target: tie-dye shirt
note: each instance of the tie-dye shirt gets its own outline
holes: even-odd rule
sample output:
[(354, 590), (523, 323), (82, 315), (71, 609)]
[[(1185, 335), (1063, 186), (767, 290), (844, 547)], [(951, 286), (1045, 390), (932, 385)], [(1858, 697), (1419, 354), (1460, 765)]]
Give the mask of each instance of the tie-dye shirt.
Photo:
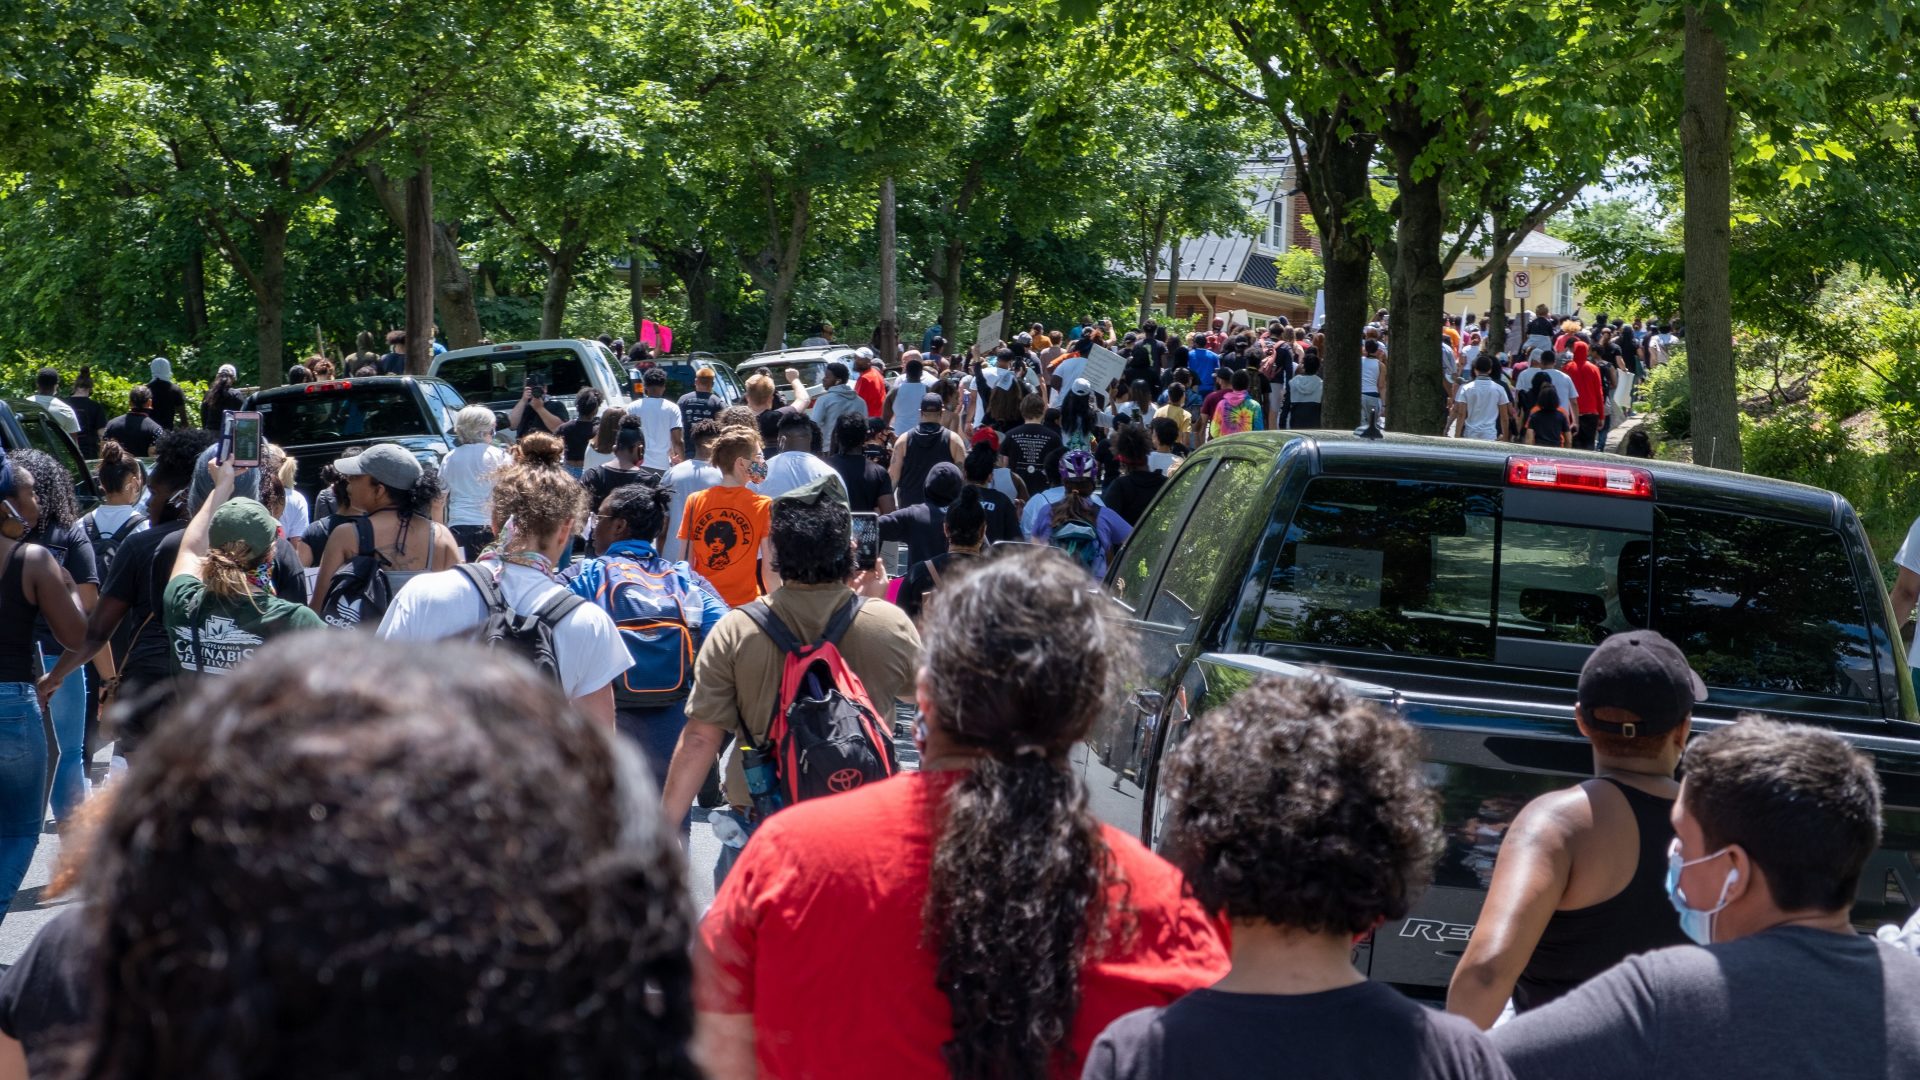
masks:
[(1236, 390), (1226, 393), (1217, 404), (1209, 428), (1209, 438), (1262, 429), (1262, 408), (1249, 392)]

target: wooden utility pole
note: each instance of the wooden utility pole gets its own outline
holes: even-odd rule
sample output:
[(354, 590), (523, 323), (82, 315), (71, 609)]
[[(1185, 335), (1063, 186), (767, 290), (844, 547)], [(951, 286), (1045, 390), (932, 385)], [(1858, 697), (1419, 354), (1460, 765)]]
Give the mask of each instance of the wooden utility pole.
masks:
[(406, 213), (404, 226), (406, 293), (406, 369), (409, 374), (426, 375), (431, 367), (432, 355), (435, 292), (433, 256), (434, 226), (433, 195), (428, 136), (423, 131), (417, 134), (414, 145), (415, 169), (405, 185)]
[(878, 225), (879, 260), (880, 268), (879, 297), (880, 312), (873, 347), (884, 368), (891, 366), (899, 355), (899, 339), (896, 257), (897, 238), (896, 229), (896, 200), (894, 179), (890, 176), (883, 179), (881, 186)]

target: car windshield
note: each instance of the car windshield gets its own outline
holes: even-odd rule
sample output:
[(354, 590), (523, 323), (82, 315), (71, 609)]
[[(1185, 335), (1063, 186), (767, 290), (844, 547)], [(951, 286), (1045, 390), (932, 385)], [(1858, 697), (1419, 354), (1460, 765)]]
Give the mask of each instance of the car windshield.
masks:
[(270, 441), (284, 446), (433, 434), (423, 409), (409, 387), (391, 384), (383, 386), (354, 386), (319, 392), (285, 396), (260, 404), (264, 432)]
[(570, 398), (589, 383), (589, 377), (578, 353), (570, 349), (542, 349), (538, 350), (495, 352), (443, 361), (436, 372), (437, 376), (454, 386), (466, 400), (477, 402), (517, 399), (527, 382), (545, 386), (548, 397)]

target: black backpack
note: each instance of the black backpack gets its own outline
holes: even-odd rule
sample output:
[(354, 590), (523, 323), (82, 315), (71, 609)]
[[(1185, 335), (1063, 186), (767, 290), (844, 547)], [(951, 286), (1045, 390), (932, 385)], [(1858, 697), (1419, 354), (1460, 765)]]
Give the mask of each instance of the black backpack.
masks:
[(100, 577), (104, 581), (110, 572), (117, 549), (134, 532), (149, 520), (146, 514), (136, 509), (110, 537), (101, 533), (94, 514), (90, 513), (83, 519), (83, 525), (93, 547)]
[(372, 524), (364, 516), (350, 519), (356, 530), (359, 547), (356, 555), (336, 570), (320, 607), (321, 618), (330, 626), (350, 629), (365, 624), (376, 626), (384, 616), (393, 599), (393, 590), (386, 570), (387, 561), (378, 553)]
[(543, 603), (532, 614), (520, 615), (509, 606), (496, 578), (489, 568), (467, 562), (458, 567), (480, 593), (487, 610), (487, 618), (474, 633), (474, 640), (490, 648), (506, 648), (522, 656), (537, 669), (558, 683), (561, 679), (554, 635), (559, 622), (587, 600), (564, 588)]
[(756, 808), (763, 814), (798, 801), (844, 792), (895, 774), (899, 769), (891, 737), (891, 719), (882, 717), (857, 674), (853, 672), (838, 649), (838, 642), (850, 628), (863, 600), (854, 594), (833, 614), (819, 642), (804, 646), (764, 600), (739, 607), (783, 653), (784, 661), (775, 712), (762, 748), (742, 748), (752, 790), (761, 764), (770, 764), (776, 792), (753, 791)]

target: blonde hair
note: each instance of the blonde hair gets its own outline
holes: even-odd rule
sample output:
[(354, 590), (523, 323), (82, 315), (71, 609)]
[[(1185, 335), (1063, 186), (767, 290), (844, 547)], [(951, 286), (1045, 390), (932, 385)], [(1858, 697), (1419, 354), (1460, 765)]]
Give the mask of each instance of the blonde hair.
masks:
[(480, 405), (467, 405), (456, 414), (454, 425), (456, 435), (460, 443), (465, 444), (483, 443), (491, 440), (496, 427), (496, 418), (492, 410)]
[(710, 462), (724, 474), (729, 473), (738, 461), (751, 458), (763, 448), (757, 430), (737, 426), (724, 428), (713, 443)]
[(253, 590), (253, 574), (271, 554), (271, 547), (266, 553), (256, 553), (242, 541), (234, 541), (209, 551), (203, 562), (201, 574), (207, 595), (230, 599), (252, 598)]
[(749, 402), (755, 405), (770, 404), (775, 398), (775, 384), (771, 378), (763, 374), (755, 374), (746, 381), (744, 388)]

